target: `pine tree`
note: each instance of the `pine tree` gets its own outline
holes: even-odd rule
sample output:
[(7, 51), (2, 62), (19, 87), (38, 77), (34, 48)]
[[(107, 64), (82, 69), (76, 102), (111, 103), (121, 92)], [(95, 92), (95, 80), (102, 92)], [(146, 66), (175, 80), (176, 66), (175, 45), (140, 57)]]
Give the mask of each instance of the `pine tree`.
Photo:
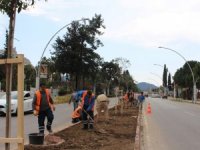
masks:
[(8, 51), (7, 53), (8, 49), (8, 30), (6, 30), (6, 40), (4, 46), (4, 51), (3, 58), (7, 58), (7, 55)]
[(171, 74), (169, 72), (168, 77), (168, 88), (170, 92), (172, 88), (171, 78)]
[(167, 87), (167, 75), (168, 69), (166, 68), (166, 64), (164, 65), (163, 76), (163, 87)]

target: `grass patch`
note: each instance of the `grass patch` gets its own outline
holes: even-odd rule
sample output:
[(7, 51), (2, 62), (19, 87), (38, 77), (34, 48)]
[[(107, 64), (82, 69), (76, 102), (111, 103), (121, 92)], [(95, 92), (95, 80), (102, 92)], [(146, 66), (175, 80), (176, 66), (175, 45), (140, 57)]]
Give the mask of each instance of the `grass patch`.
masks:
[(54, 99), (54, 103), (57, 104), (68, 103), (71, 96), (71, 94), (66, 94), (68, 95), (60, 96), (56, 96)]

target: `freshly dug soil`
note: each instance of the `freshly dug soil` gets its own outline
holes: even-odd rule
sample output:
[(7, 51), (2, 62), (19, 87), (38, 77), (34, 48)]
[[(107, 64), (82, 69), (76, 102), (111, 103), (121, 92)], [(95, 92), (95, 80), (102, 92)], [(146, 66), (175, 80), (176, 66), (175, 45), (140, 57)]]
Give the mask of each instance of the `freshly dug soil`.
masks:
[(118, 113), (116, 115), (114, 109), (109, 109), (109, 114), (110, 118), (108, 122), (103, 121), (99, 121), (98, 123), (95, 122), (93, 130), (83, 130), (82, 128), (82, 124), (77, 124), (69, 128), (63, 130), (57, 133), (55, 133), (55, 136), (60, 137), (60, 138), (66, 140), (62, 144), (56, 145), (34, 146), (36, 145), (25, 145), (25, 150), (95, 150), (93, 149), (100, 150), (133, 150), (134, 148), (134, 141), (136, 130), (137, 123), (138, 109), (133, 107), (131, 107), (127, 109), (124, 109), (124, 113), (122, 115)]

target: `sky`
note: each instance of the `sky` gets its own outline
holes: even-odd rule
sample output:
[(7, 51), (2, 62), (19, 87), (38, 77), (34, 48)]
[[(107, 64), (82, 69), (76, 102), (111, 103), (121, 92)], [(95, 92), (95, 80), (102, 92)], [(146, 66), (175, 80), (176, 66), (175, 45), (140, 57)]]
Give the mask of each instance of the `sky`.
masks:
[[(69, 24), (75, 20), (79, 20), (83, 18), (91, 18), (96, 14), (101, 14), (106, 28), (102, 30), (104, 34), (98, 38), (103, 42), (104, 46), (99, 48), (96, 52), (107, 61), (121, 57), (129, 60), (131, 65), (127, 68), (134, 79), (138, 82), (148, 82), (157, 85), (162, 85), (162, 80), (163, 68), (160, 66), (166, 65), (169, 71), (173, 76), (177, 69), (183, 66), (186, 61), (174, 52), (166, 49), (161, 49), (157, 47), (162, 46), (175, 50), (187, 60), (200, 60), (200, 4), (200, 0), (135, 0), (53, 0), (49, 0), (45, 2), (41, 0), (27, 10), (17, 14), (14, 45), (16, 48), (18, 53), (23, 54), (29, 59), (35, 67), (42, 55), (43, 50), (53, 34), (57, 32), (62, 26)], [(6, 15), (0, 14), (0, 49), (4, 48), (5, 38), (5, 31), (8, 26), (9, 21)], [(54, 38), (47, 48), (44, 54), (48, 59), (51, 55), (49, 51), (53, 51), (52, 46), (57, 36), (61, 37), (65, 34), (66, 30), (64, 29)]]

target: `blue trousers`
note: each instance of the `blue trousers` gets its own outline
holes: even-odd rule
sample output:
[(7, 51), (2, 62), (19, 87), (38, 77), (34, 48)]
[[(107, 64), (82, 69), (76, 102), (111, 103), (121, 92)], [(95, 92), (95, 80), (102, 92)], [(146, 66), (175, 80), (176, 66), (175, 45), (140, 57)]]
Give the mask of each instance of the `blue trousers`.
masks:
[(47, 130), (51, 130), (51, 127), (54, 117), (52, 110), (49, 108), (48, 109), (44, 111), (40, 111), (38, 117), (39, 132), (40, 133), (44, 133), (45, 127), (45, 122), (44, 124), (45, 121), (46, 116), (47, 118), (47, 125), (46, 126)]
[(87, 106), (85, 106), (83, 107), (85, 111), (82, 111), (82, 119), (83, 127), (86, 128), (88, 127), (88, 123), (89, 124), (89, 128), (93, 128), (94, 120), (94, 112), (93, 111), (89, 111), (85, 112), (87, 110)]
[(79, 102), (78, 101), (74, 101), (73, 103), (74, 111), (78, 106)]

